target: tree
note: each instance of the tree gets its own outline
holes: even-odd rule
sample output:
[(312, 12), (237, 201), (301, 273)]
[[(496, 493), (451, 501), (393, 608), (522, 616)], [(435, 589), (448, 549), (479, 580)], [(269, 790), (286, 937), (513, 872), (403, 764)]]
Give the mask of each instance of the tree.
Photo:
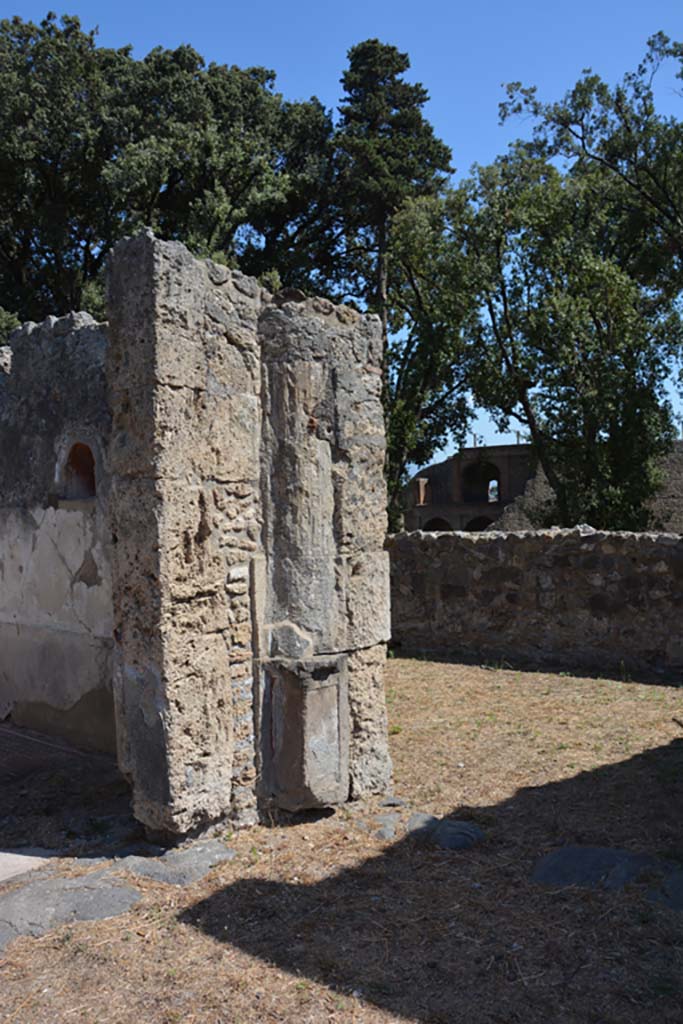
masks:
[(443, 189), (450, 167), (451, 151), (435, 135), (422, 111), (429, 97), (423, 86), (406, 82), (403, 76), (410, 66), (408, 55), (376, 39), (369, 39), (351, 48), (348, 54), (348, 67), (341, 79), (345, 92), (339, 109), (340, 117), (335, 139), (336, 173), (334, 185), (337, 197), (341, 244), (337, 252), (339, 274), (346, 278), (350, 292), (360, 298), (367, 307), (380, 315), (385, 342), (388, 338), (389, 316), (389, 265), (393, 219), (407, 200), (437, 194)]
[[(133, 60), (129, 46), (116, 50), (97, 47), (95, 33), (83, 31), (77, 18), (48, 16), (39, 26), (16, 18), (0, 24), (0, 301), (24, 318), (36, 319), (82, 306), (84, 295), (97, 306), (97, 283), (107, 252), (117, 239), (147, 224), (165, 237), (182, 239), (198, 255), (214, 255), (233, 263), (248, 245), (243, 234), (251, 229), (266, 243), (289, 233), (289, 221), (300, 217), (305, 190), (310, 186), (320, 145), (333, 130), (319, 103), (286, 104), (274, 90), (274, 75), (263, 68), (241, 69), (219, 65), (204, 66), (203, 58), (187, 45), (171, 50), (155, 49), (141, 61)], [(306, 152), (307, 133), (311, 126), (310, 149)]]
[(399, 522), (401, 495), (409, 464), (424, 465), (450, 440), (463, 444), (472, 413), (468, 392), (466, 350), (462, 327), (473, 311), (469, 264), (463, 250), (450, 244), (451, 232), (460, 227), (464, 211), (461, 193), (454, 193), (450, 204), (445, 204), (440, 197), (427, 197), (406, 203), (394, 217), (390, 252), (389, 299), (391, 332), (387, 348), (385, 389), (387, 409), (387, 476), (391, 525), (395, 527)]
[(680, 291), (683, 280), (683, 123), (678, 118), (661, 116), (656, 109), (654, 86), (657, 73), (664, 61), (673, 59), (680, 65), (677, 76), (683, 80), (683, 44), (671, 42), (662, 32), (649, 38), (646, 56), (636, 70), (627, 74), (619, 85), (612, 87), (588, 70), (560, 102), (546, 103), (538, 99), (536, 88), (514, 83), (507, 86), (508, 99), (500, 105), (502, 121), (525, 111), (535, 118), (534, 143), (536, 152), (547, 157), (563, 156), (576, 173), (591, 166), (602, 169), (620, 185), (620, 213), (629, 234), (638, 236), (638, 245), (632, 249), (629, 271), (645, 284), (668, 288), (670, 295)]
[(675, 301), (636, 282), (619, 261), (620, 232), (610, 227), (618, 218), (621, 193), (599, 167), (565, 177), (552, 165), (520, 144), (464, 185), (472, 210), (458, 241), (469, 256), (479, 307), (468, 324), (470, 381), (478, 401), (490, 411), (502, 429), (514, 417), (529, 433), (532, 445), (555, 495), (554, 520), (567, 527), (583, 520), (598, 528), (642, 529), (649, 523), (646, 503), (658, 486), (657, 460), (673, 443), (672, 415), (663, 390), (681, 341), (681, 324)]

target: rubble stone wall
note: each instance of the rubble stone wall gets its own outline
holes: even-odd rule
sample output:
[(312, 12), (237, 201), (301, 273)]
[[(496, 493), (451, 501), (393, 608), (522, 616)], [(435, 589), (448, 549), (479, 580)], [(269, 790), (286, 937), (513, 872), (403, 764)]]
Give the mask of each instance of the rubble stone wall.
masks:
[[(108, 442), (110, 425), (104, 374), (106, 330), (85, 313), (23, 325), (0, 352), (0, 719), (61, 735), (84, 747), (113, 751), (115, 744), (112, 693), (112, 604), (107, 506), (109, 489)], [(69, 454), (75, 444), (87, 445), (94, 461), (95, 494), (73, 496), (66, 477)]]
[(403, 650), (420, 650), (484, 660), (612, 673), (680, 678), (683, 673), (683, 637), (678, 625), (683, 606), (683, 537), (671, 534), (608, 533), (579, 528), (517, 533), (480, 533), (398, 534), (388, 539), (392, 587), (392, 638)]
[(388, 559), (382, 548), (385, 529), (384, 447), (379, 368), (381, 349), (378, 321), (293, 292), (273, 297), (252, 280), (213, 263), (194, 260), (181, 244), (159, 242), (148, 232), (117, 245), (109, 264), (110, 342), (107, 367), (113, 422), (111, 447), (116, 706), (120, 764), (133, 782), (136, 815), (153, 829), (185, 833), (227, 816), (242, 824), (255, 819), (257, 799), (291, 809), (341, 802), (349, 795), (385, 787), (389, 776), (382, 668), (389, 627)]

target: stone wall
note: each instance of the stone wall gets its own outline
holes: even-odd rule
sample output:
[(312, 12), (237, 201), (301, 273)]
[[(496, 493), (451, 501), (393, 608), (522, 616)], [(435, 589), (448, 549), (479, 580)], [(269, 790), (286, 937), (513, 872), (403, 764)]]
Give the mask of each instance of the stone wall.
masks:
[[(105, 330), (84, 313), (22, 326), (1, 351), (0, 366), (0, 718), (64, 736), (85, 747), (114, 750), (114, 714), (111, 690), (112, 614), (109, 537), (106, 515), (109, 485), (107, 454), (109, 427), (104, 370)], [(95, 495), (82, 496), (72, 491), (66, 478), (69, 455), (74, 444), (87, 445), (94, 459)]]
[(114, 685), (120, 764), (133, 782), (136, 815), (153, 829), (185, 833), (227, 816), (242, 824), (255, 819), (257, 799), (290, 809), (328, 805), (386, 785), (389, 775), (382, 670), (389, 625), (388, 558), (382, 549), (385, 529), (384, 439), (380, 397), (380, 334), (378, 320), (294, 292), (272, 297), (254, 281), (213, 263), (194, 260), (182, 245), (160, 242), (145, 234), (118, 244), (109, 262), (110, 342), (107, 367), (113, 422), (111, 448), (115, 655)]
[(227, 818), (238, 825), (255, 822), (259, 804), (292, 810), (329, 805), (386, 788), (390, 773), (382, 674), (389, 633), (389, 564), (383, 545), (386, 530), (380, 321), (291, 290), (272, 296), (255, 281), (217, 264), (193, 259), (181, 244), (160, 242), (146, 232), (118, 244), (108, 262), (108, 326), (96, 325), (85, 313), (22, 328), (0, 352), (0, 715), (117, 752), (120, 767), (132, 784), (135, 815), (154, 832), (183, 834)]
[(483, 533), (397, 534), (387, 541), (391, 564), (393, 641), (405, 650), (419, 650), (495, 662), (585, 670), (598, 673), (641, 674), (654, 679), (661, 673), (678, 680), (683, 672), (683, 641), (677, 622), (683, 608), (683, 538), (670, 534), (607, 533), (580, 528), (520, 533)]

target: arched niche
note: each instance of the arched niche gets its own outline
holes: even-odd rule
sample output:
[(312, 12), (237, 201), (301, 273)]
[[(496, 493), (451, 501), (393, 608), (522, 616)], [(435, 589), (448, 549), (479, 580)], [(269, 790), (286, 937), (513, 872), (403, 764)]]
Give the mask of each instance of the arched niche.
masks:
[(500, 487), (500, 471), (493, 463), (485, 461), (471, 463), (464, 468), (462, 474), (462, 485), (463, 503), (495, 503), (501, 500)]
[(95, 498), (97, 493), (96, 466), (94, 455), (89, 445), (82, 442), (76, 442), (71, 447), (68, 453), (61, 476), (62, 480), (62, 497), (66, 500), (86, 500)]
[(464, 527), (465, 531), (472, 532), (480, 532), (484, 530), (493, 523), (492, 519), (486, 516), (478, 516), (469, 521)]

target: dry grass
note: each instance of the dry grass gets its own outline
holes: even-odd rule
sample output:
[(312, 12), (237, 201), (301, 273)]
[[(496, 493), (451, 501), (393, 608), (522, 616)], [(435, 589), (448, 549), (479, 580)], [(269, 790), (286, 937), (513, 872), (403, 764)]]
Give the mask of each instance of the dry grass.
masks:
[(412, 808), (475, 818), (487, 828), (487, 843), (464, 854), (430, 850), (399, 833), (396, 842), (381, 842), (373, 830), (377, 802), (349, 807), (330, 817), (270, 829), (262, 827), (231, 837), (238, 858), (214, 871), (206, 881), (183, 891), (151, 883), (141, 885), (145, 898), (132, 913), (110, 921), (65, 927), (38, 940), (18, 939), (0, 962), (0, 1020), (5, 1024), (173, 1024), (255, 1024), (259, 1022), (399, 1022), (650, 1024), (683, 1021), (683, 917), (647, 902), (643, 885), (622, 893), (544, 890), (527, 881), (537, 855), (560, 842), (611, 844), (683, 859), (683, 737), (680, 689), (405, 660), (390, 661), (387, 681), (396, 791)]

